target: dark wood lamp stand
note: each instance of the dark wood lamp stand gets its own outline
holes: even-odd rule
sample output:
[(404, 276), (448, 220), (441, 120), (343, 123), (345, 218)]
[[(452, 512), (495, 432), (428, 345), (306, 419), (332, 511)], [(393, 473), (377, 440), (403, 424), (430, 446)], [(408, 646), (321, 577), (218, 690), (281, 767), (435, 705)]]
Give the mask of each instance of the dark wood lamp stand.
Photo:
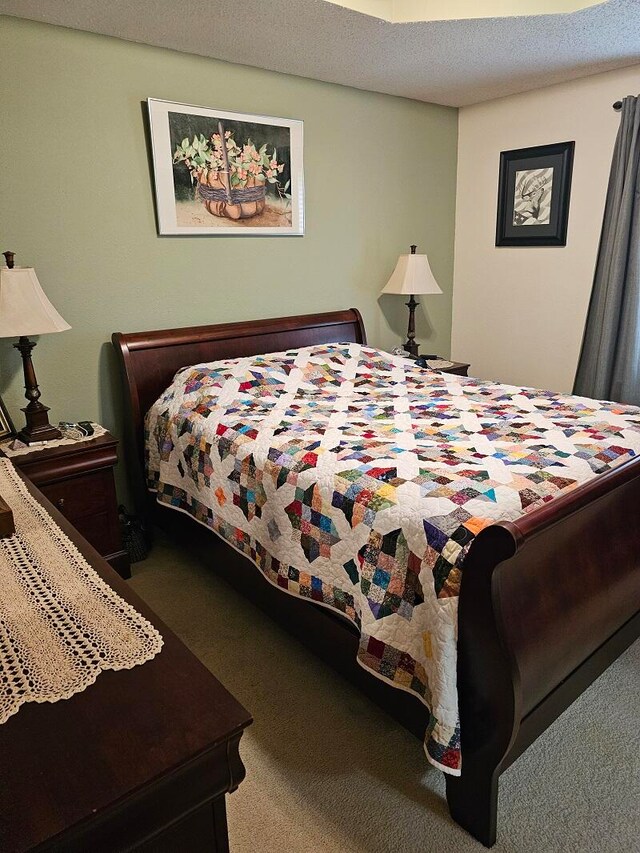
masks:
[[(406, 305), (409, 309), (409, 317), (407, 337), (407, 341), (403, 344), (403, 348), (414, 358), (418, 358), (419, 354), (419, 346), (415, 340), (415, 310), (419, 304), (411, 293), (409, 301)], [(424, 354), (421, 358), (426, 360), (439, 358), (434, 354)], [(412, 246), (412, 250), (416, 247)]]
[[(412, 293), (406, 305), (409, 309), (409, 315), (407, 336), (407, 340), (403, 346), (405, 350), (414, 357), (417, 357), (419, 353), (419, 346), (415, 340), (415, 309), (419, 304), (415, 299)], [(411, 246), (412, 253), (415, 253), (416, 246)]]
[(37, 382), (31, 356), (31, 352), (37, 343), (22, 335), (14, 346), (22, 355), (25, 385), (25, 396), (29, 401), (28, 405), (21, 409), (25, 414), (27, 424), (18, 434), (19, 439), (28, 444), (38, 441), (46, 441), (61, 438), (61, 431), (50, 424), (48, 417), (49, 408), (40, 402), (41, 394)]

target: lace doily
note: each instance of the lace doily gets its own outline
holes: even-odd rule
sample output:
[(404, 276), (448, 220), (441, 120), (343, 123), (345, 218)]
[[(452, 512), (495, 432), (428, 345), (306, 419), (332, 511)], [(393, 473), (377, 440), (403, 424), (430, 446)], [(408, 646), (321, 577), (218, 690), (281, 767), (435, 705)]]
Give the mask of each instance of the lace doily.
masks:
[(107, 430), (99, 424), (92, 423), (95, 432), (91, 435), (80, 438), (74, 438), (64, 437), (50, 441), (21, 446), (14, 449), (11, 446), (15, 440), (11, 439), (0, 444), (0, 449), (5, 456), (10, 457), (27, 454), (40, 449), (47, 449), (60, 446), (69, 445), (76, 445), (82, 442), (89, 441), (105, 434)]
[(0, 723), (4, 723), (25, 701), (53, 702), (70, 697), (91, 685), (102, 671), (128, 669), (152, 659), (162, 649), (162, 637), (152, 625), (103, 581), (44, 509), (31, 495), (9, 460), (0, 459), (0, 493), (13, 511), (16, 533), (0, 540)]

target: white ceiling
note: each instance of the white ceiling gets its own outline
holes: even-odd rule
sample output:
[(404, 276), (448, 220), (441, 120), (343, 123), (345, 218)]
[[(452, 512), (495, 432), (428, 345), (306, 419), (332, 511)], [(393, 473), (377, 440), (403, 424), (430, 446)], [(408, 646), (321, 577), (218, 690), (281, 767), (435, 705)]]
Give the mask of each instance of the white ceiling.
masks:
[(0, 0), (0, 12), (12, 15), (311, 78), (458, 107), (640, 62), (640, 0), (613, 0), (568, 14), (429, 22), (393, 23), (320, 0), (122, 0)]

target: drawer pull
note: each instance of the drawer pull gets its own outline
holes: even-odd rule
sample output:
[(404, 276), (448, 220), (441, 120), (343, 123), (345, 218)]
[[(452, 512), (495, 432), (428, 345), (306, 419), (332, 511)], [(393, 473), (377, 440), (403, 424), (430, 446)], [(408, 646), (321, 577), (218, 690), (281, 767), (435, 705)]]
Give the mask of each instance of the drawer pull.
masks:
[(65, 499), (66, 498), (62, 497), (57, 500), (56, 505), (58, 509), (62, 511), (64, 509), (65, 503)]

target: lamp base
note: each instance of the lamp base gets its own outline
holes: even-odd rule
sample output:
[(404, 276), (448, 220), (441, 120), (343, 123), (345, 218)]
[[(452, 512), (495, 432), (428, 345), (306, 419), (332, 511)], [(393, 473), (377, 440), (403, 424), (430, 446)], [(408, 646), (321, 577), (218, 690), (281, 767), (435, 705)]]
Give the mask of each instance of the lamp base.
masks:
[(419, 352), (419, 347), (415, 340), (415, 310), (418, 304), (419, 304), (411, 293), (409, 301), (405, 304), (409, 309), (409, 315), (407, 336), (407, 340), (403, 345), (405, 350), (414, 358), (418, 356)]
[(27, 444), (38, 442), (44, 442), (61, 438), (61, 431), (50, 424), (48, 418), (49, 408), (40, 402), (40, 394), (32, 361), (31, 353), (36, 344), (25, 336), (21, 336), (14, 347), (18, 349), (22, 356), (25, 382), (25, 396), (30, 401), (28, 405), (22, 409), (26, 417), (26, 425), (18, 434), (18, 439)]
[(60, 430), (49, 423), (48, 416), (49, 407), (38, 403), (37, 407), (31, 408), (32, 404), (21, 409), (25, 414), (27, 422), (26, 426), (18, 433), (18, 439), (26, 444), (49, 441), (61, 438), (62, 434)]
[(404, 350), (413, 358), (417, 358), (419, 354), (419, 345), (413, 340), (407, 340), (403, 345)]

